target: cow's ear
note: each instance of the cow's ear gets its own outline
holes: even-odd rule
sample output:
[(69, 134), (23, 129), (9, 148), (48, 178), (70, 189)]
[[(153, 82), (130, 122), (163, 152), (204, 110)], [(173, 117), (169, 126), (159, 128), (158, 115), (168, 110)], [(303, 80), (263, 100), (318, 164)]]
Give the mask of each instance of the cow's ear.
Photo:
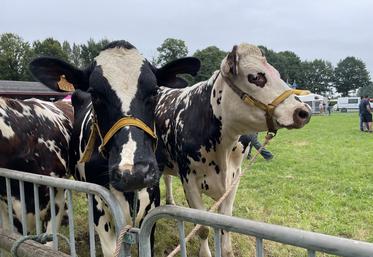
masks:
[(29, 65), (29, 69), (34, 76), (36, 78), (41, 82), (50, 88), (57, 91), (69, 91), (76, 89), (87, 90), (89, 86), (89, 77), (86, 72), (74, 67), (66, 62), (56, 58), (48, 57), (40, 57), (31, 61)]
[(200, 68), (201, 64), (199, 59), (194, 57), (185, 57), (173, 61), (168, 63), (155, 71), (156, 76), (158, 85), (165, 86), (173, 88), (182, 88), (188, 86), (187, 81), (182, 78), (176, 76), (179, 74), (189, 74), (193, 76), (197, 75)]
[(224, 74), (225, 75), (231, 74), (235, 77), (238, 73), (238, 58), (237, 49), (237, 45), (235, 45), (232, 50), (223, 61), (222, 66), (222, 71)]

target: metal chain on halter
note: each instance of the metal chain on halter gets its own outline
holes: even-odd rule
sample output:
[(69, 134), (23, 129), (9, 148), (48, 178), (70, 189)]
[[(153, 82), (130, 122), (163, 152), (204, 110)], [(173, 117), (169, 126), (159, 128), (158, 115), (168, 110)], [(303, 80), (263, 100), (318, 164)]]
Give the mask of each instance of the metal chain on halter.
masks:
[(123, 226), (119, 233), (118, 237), (116, 241), (116, 245), (114, 255), (114, 257), (119, 257), (120, 252), (124, 237), (132, 228), (136, 227), (136, 219), (138, 204), (138, 190), (135, 190), (134, 193), (133, 198), (133, 202), (131, 210), (132, 216), (132, 225), (127, 225)]
[[(219, 199), (208, 211), (212, 212), (216, 211), (238, 183), (240, 179), (245, 173), (245, 171), (249, 171), (250, 170), (252, 165), (256, 162), (257, 157), (263, 149), (275, 135), (276, 134), (272, 133), (268, 132), (265, 138), (265, 140), (263, 144), (257, 151), (257, 152), (249, 162), (248, 167), (247, 169), (242, 171), (240, 175), (235, 178), (230, 186), (225, 192)], [(192, 230), (185, 238), (185, 243), (189, 242), (191, 238), (193, 238), (202, 226), (198, 223)], [(172, 252), (167, 255), (167, 257), (174, 257), (180, 250), (180, 243)]]

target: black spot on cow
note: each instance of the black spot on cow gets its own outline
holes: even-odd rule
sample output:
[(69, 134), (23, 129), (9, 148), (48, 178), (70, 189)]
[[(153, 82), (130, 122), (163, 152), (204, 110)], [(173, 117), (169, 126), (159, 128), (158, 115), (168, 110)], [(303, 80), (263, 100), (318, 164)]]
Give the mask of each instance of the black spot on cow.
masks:
[(221, 96), (217, 98), (217, 105), (220, 105), (221, 103), (222, 96), (221, 98)]
[(213, 96), (215, 99), (216, 94), (215, 89), (213, 89)]
[(202, 163), (205, 163), (206, 162), (206, 158), (204, 157), (202, 157), (201, 161), (202, 159)]
[(219, 90), (219, 94), (223, 93), (222, 92), (222, 90)]
[(251, 137), (248, 135), (243, 135), (239, 138), (239, 142), (242, 144), (243, 148), (242, 153), (244, 153), (245, 152), (247, 147), (251, 144)]
[(94, 210), (95, 210), (94, 213), (94, 222), (96, 226), (98, 226), (100, 217), (104, 216), (105, 214), (105, 213), (104, 209), (101, 209), (101, 211), (98, 207), (97, 209), (98, 203), (95, 198), (96, 197), (92, 197), (93, 201), (93, 206), (95, 207)]
[(237, 149), (236, 145), (234, 148), (233, 146), (232, 152), (233, 152)]
[(105, 223), (104, 228), (107, 233), (109, 230), (109, 224), (107, 223)]
[(213, 161), (212, 161), (207, 165), (212, 166), (217, 164)]
[(192, 172), (195, 176), (197, 174), (195, 170), (192, 171)]
[(220, 169), (218, 165), (215, 165), (215, 170), (218, 175), (220, 173)]

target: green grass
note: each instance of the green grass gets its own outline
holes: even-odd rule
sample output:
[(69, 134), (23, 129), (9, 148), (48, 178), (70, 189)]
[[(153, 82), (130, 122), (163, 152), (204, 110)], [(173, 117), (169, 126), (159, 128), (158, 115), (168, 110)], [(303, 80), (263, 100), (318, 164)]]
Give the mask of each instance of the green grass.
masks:
[[(314, 116), (306, 127), (300, 130), (280, 130), (267, 148), (275, 155), (274, 159), (268, 163), (259, 156), (258, 160), (241, 180), (235, 203), (234, 216), (317, 232), (348, 238), (373, 242), (373, 170), (370, 163), (373, 146), (373, 134), (363, 133), (358, 130), (358, 114), (334, 114), (330, 116)], [(157, 235), (156, 256), (162, 256), (177, 244), (175, 224), (162, 221), (158, 226)], [(275, 243), (265, 242), (266, 256), (306, 256), (305, 250), (293, 247), (288, 247)], [(234, 235), (233, 240), (236, 256), (254, 256), (255, 244), (253, 239), (240, 235)], [(180, 183), (174, 183), (174, 188), (177, 204), (187, 206)], [(192, 257), (197, 255), (197, 240), (195, 240), (188, 249)], [(247, 161), (242, 167), (247, 170)], [(164, 196), (164, 187), (162, 191)]]
[[(267, 148), (275, 155), (274, 159), (268, 162), (258, 156), (258, 160), (242, 179), (237, 194), (234, 211), (234, 216), (337, 236), (373, 242), (373, 170), (370, 163), (373, 146), (373, 134), (361, 133), (358, 128), (358, 114), (350, 113), (327, 116), (314, 116), (306, 127), (300, 130), (280, 130)], [(156, 256), (166, 256), (178, 243), (176, 224), (172, 221), (161, 220), (157, 225), (156, 240)], [(88, 256), (87, 249), (88, 245), (85, 204), (79, 205), (86, 200), (82, 197), (75, 202), (76, 223), (78, 239), (78, 250), (81, 257)], [(276, 243), (265, 241), (265, 257), (280, 256), (306, 256), (305, 250)], [(233, 242), (235, 254), (240, 257), (255, 256), (255, 239), (241, 235), (233, 234)], [(187, 206), (182, 187), (179, 181), (175, 177), (173, 187), (177, 204)], [(194, 239), (188, 246), (189, 256), (198, 256), (198, 240)], [(162, 204), (164, 204), (164, 187), (162, 182)], [(247, 169), (248, 162), (244, 161), (243, 169)], [(187, 224), (187, 232), (192, 228), (192, 224)], [(212, 201), (206, 198), (210, 206)], [(210, 245), (213, 249), (213, 240)], [(322, 254), (316, 256), (328, 256)]]

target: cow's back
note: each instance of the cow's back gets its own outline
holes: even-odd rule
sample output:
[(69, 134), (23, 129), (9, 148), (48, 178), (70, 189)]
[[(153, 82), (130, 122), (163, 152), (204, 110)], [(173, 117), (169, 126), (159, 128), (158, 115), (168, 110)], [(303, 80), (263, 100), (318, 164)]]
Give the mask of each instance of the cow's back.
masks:
[(72, 107), (67, 103), (60, 103), (56, 104), (35, 99), (31, 99), (22, 101), (13, 99), (4, 98), (0, 98), (0, 166), (6, 168), (13, 169), (45, 175), (49, 175), (53, 172), (54, 175), (61, 177), (66, 175), (68, 164), (68, 150), (72, 127)]

